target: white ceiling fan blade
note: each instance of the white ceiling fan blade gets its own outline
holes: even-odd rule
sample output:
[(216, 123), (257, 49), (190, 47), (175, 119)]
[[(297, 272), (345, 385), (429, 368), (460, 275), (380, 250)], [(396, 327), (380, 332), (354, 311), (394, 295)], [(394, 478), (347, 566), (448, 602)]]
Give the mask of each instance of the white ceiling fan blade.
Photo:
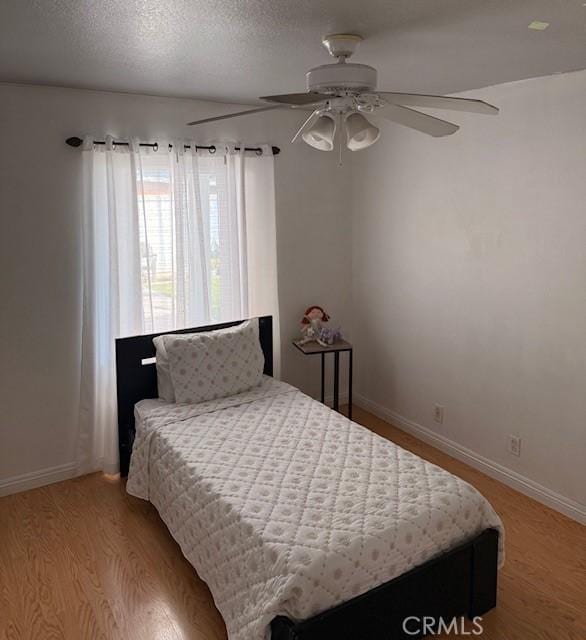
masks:
[(396, 105), (388, 105), (375, 111), (373, 115), (379, 115), (389, 120), (402, 125), (419, 131), (435, 137), (440, 137), (450, 135), (456, 132), (460, 128), (457, 125), (408, 108)]
[(295, 106), (300, 106), (318, 103), (333, 97), (326, 94), (321, 94), (317, 92), (304, 92), (306, 93), (286, 94), (261, 97), (260, 99), (265, 101)]
[(273, 105), (275, 106), (270, 106), (241, 111), (223, 115), (194, 121), (187, 123), (188, 126), (214, 122), (226, 119), (242, 116), (244, 115), (262, 112), (270, 110), (285, 108), (285, 105)]
[(452, 110), (491, 115), (498, 115), (500, 109), (481, 100), (465, 98), (418, 94), (387, 92), (376, 91), (375, 93), (388, 103), (393, 104), (417, 107)]
[(304, 122), (298, 130), (292, 139), (290, 143), (294, 143), (305, 130), (311, 127), (319, 116), (319, 110), (314, 110)]

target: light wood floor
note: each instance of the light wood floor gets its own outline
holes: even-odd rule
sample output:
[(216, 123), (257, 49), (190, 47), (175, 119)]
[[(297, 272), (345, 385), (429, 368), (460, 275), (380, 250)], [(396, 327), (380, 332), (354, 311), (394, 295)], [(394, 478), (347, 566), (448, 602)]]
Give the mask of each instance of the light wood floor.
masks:
[[(127, 495), (121, 480), (96, 474), (0, 499), (0, 638), (87, 640), (97, 638), (135, 640), (226, 640), (225, 627), (206, 587), (182, 555), (151, 505)], [(387, 438), (473, 483), (491, 502), (506, 523), (506, 564), (500, 575), (498, 608), (485, 616), (483, 640), (586, 639), (586, 528), (547, 508), (366, 413), (356, 409), (355, 419)]]

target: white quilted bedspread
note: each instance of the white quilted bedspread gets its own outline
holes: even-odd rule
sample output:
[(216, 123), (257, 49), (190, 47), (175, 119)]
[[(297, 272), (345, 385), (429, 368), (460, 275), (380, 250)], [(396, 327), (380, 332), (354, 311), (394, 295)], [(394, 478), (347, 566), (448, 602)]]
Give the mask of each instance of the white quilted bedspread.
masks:
[(270, 637), (269, 623), (277, 614), (303, 620), (387, 581), (491, 527), (499, 528), (502, 549), (502, 523), (488, 502), (469, 484), (360, 426), (282, 382), (266, 378), (257, 389), (224, 399), (193, 405), (162, 405), (149, 411), (138, 427), (127, 486), (129, 493), (152, 501), (185, 555), (208, 586), (225, 621), (230, 640), (262, 640)]

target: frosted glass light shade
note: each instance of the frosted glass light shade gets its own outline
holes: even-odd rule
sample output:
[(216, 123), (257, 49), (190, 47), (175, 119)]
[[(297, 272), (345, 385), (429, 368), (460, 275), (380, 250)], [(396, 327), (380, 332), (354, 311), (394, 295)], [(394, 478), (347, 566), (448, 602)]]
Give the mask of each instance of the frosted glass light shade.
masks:
[(363, 115), (354, 112), (347, 116), (345, 120), (345, 125), (347, 137), (347, 147), (353, 151), (360, 150), (368, 147), (375, 143), (380, 138), (380, 130), (369, 122)]
[(311, 127), (302, 134), (302, 138), (306, 143), (315, 148), (324, 151), (332, 151), (334, 147), (334, 140), (336, 129), (336, 124), (334, 119), (326, 115), (321, 115)]

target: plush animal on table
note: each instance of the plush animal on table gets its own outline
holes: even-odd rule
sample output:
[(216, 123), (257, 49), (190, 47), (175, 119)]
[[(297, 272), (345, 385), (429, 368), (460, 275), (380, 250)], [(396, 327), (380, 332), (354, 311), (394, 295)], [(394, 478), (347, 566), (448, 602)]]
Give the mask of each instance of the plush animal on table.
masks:
[(317, 342), (322, 346), (326, 347), (334, 344), (342, 339), (341, 330), (338, 328), (335, 329), (327, 327), (322, 327), (317, 338)]
[(314, 341), (319, 341), (320, 332), (323, 328), (323, 323), (329, 321), (329, 315), (320, 306), (310, 306), (305, 312), (301, 322), (302, 323), (301, 330), (302, 337), (298, 344), (305, 344)]

